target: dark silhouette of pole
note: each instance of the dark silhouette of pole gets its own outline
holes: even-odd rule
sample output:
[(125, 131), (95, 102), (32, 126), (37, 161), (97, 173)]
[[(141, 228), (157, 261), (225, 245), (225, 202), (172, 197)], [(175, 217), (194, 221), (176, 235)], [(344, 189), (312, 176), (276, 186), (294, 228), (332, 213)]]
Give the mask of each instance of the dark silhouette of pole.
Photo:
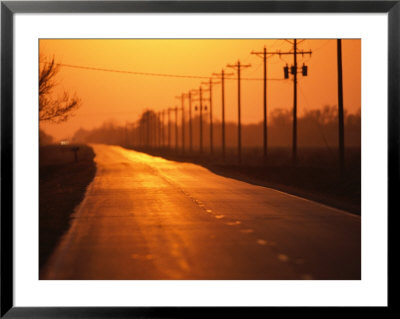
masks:
[(343, 172), (345, 166), (344, 151), (344, 120), (343, 97), (343, 92), (342, 69), (342, 40), (337, 38), (337, 57), (338, 79), (338, 111), (339, 139), (339, 152), (340, 168)]
[(175, 148), (177, 154), (178, 152), (178, 146), (179, 148), (178, 143), (178, 107), (176, 106), (174, 110), (175, 112)]
[[(203, 90), (201, 86), (200, 85), (199, 90), (193, 90), (193, 93), (195, 93), (199, 94), (199, 99), (195, 101), (199, 101), (199, 110), (200, 114), (199, 119), (199, 153), (202, 154), (203, 152), (203, 121), (202, 116), (203, 108), (203, 100), (202, 96)], [(196, 112), (197, 110), (197, 105), (195, 108)], [(205, 110), (206, 108), (206, 106), (204, 106)], [(191, 101), (194, 101), (192, 98)]]
[(267, 145), (268, 141), (267, 130), (267, 50), (265, 46), (263, 52), (250, 52), (253, 54), (260, 56), (262, 56), (263, 60), (263, 67), (264, 65), (263, 74), (264, 75), (263, 82), (263, 116), (264, 114), (263, 123), (263, 149), (264, 161), (267, 157), (267, 152), (268, 148)]
[(139, 147), (142, 147), (143, 145), (143, 130), (142, 121), (140, 120), (138, 120), (138, 137), (139, 141), (138, 143)]
[(137, 135), (138, 135), (137, 132), (137, 122), (134, 122), (133, 131), (133, 146), (136, 147), (138, 146)]
[(150, 119), (149, 112), (147, 112), (146, 120), (147, 132), (147, 138), (146, 145), (147, 143), (147, 148), (149, 148), (150, 144)]
[(151, 112), (150, 117), (150, 121), (151, 125), (150, 126), (151, 142), (151, 146), (154, 148), (156, 144), (156, 124), (155, 113), (153, 112)]
[(241, 100), (240, 91), (241, 93), (240, 86), (240, 63), (238, 60), (238, 163), (241, 164), (241, 106), (240, 104)]
[(158, 143), (157, 143), (159, 148), (161, 148), (161, 111), (158, 111), (157, 114), (157, 119), (158, 135)]
[(225, 159), (226, 153), (226, 147), (225, 126), (225, 84), (224, 86), (225, 80), (225, 76), (229, 76), (234, 74), (232, 73), (225, 73), (223, 68), (220, 74), (218, 73), (213, 73), (213, 75), (220, 77), (221, 83), (221, 101), (222, 121), (222, 125), (221, 129), (222, 129), (221, 135), (222, 141), (222, 158)]
[(219, 84), (219, 82), (213, 82), (211, 78), (210, 78), (208, 82), (201, 82), (204, 84), (208, 84), (209, 86), (209, 90), (208, 88), (209, 94), (209, 114), (210, 128), (209, 126), (210, 132), (210, 153), (213, 154), (213, 122), (212, 103), (212, 86), (216, 84)]
[(202, 90), (201, 85), (199, 89), (200, 103), (200, 110), (199, 108), (200, 116), (200, 138), (199, 136), (200, 142), (200, 154), (204, 153), (203, 152), (203, 128), (202, 111), (202, 107), (203, 109), (202, 102)]
[(183, 92), (180, 96), (175, 97), (181, 99), (181, 136), (182, 149), (182, 153), (184, 153), (185, 145), (185, 118), (184, 105), (184, 101), (185, 95)]
[(210, 134), (210, 153), (213, 154), (213, 128), (212, 109), (212, 86), (213, 84), (211, 78), (209, 81), (209, 118), (210, 124), (209, 122)]
[(224, 88), (225, 90), (224, 83), (225, 83), (224, 76), (224, 70), (222, 70), (221, 73), (221, 94), (222, 112), (222, 158), (225, 159), (226, 148), (225, 143), (225, 95)]
[(192, 100), (191, 96), (191, 92), (189, 91), (188, 95), (189, 103), (189, 136), (190, 144), (189, 149), (191, 153), (193, 149), (193, 144), (192, 127), (192, 103), (191, 105)]
[(298, 40), (294, 39), (294, 50), (293, 54), (294, 60), (294, 78), (293, 82), (294, 86), (293, 115), (293, 128), (292, 132), (293, 136), (292, 153), (293, 161), (297, 163), (297, 41)]
[(237, 70), (238, 78), (238, 105), (238, 163), (240, 166), (241, 162), (241, 91), (240, 82), (241, 70), (242, 68), (246, 68), (251, 66), (250, 64), (246, 65), (241, 65), (239, 59), (236, 65), (226, 65), (229, 67), (233, 68)]
[[(311, 55), (312, 54), (311, 50), (307, 51), (302, 51), (304, 50), (298, 51), (297, 48), (297, 43), (298, 45), (297, 39), (294, 39), (293, 46), (293, 51), (282, 52), (280, 51), (272, 52), (268, 52), (268, 55), (293, 55), (294, 64), (291, 68), (291, 74), (293, 74), (293, 117), (292, 140), (292, 156), (293, 162), (297, 162), (297, 75), (298, 71), (297, 62), (297, 55), (301, 54), (302, 56), (307, 55)], [(289, 68), (287, 65), (284, 69), (285, 80), (289, 78)], [(307, 67), (303, 63), (302, 72), (303, 76), (307, 76)], [(291, 43), (290, 41), (286, 40), (287, 41)], [(301, 42), (305, 40), (299, 41)], [(266, 76), (265, 79), (266, 82)]]
[(163, 109), (161, 112), (161, 146), (164, 147), (165, 147), (165, 112)]
[(185, 151), (185, 118), (184, 101), (184, 97), (182, 94), (182, 105), (181, 112), (182, 112), (181, 116), (182, 128), (181, 127), (182, 135), (182, 153), (186, 152)]
[(142, 146), (145, 147), (146, 145), (146, 130), (147, 132), (146, 123), (146, 119), (145, 117), (143, 121), (142, 136)]
[(153, 124), (154, 135), (153, 140), (153, 146), (156, 147), (157, 147), (158, 131), (157, 117), (157, 113), (155, 112), (152, 114)]
[(128, 143), (128, 122), (126, 122), (125, 125), (125, 144), (127, 147)]
[(168, 148), (170, 151), (171, 147), (171, 130), (170, 115), (170, 111), (173, 109), (169, 108), (168, 109)]

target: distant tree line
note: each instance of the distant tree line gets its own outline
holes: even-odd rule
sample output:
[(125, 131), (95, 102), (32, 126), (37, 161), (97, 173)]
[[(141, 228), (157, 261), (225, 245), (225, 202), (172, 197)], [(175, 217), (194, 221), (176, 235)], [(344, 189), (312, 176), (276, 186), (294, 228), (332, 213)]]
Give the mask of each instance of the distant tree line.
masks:
[[(166, 116), (163, 127), (153, 111), (145, 111), (137, 123), (132, 123), (128, 125), (119, 125), (110, 121), (97, 128), (91, 130), (79, 129), (73, 137), (73, 142), (86, 143), (97, 143), (136, 146), (160, 146), (162, 135), (164, 139), (164, 146), (168, 146), (168, 126)], [(332, 148), (338, 146), (338, 130), (337, 107), (328, 105), (320, 109), (306, 111), (303, 115), (298, 117), (298, 147), (319, 147)], [(292, 139), (292, 110), (276, 109), (268, 114), (268, 147), (291, 147)], [(361, 148), (361, 109), (354, 114), (345, 114), (345, 147)], [(263, 124), (259, 123), (242, 125), (242, 139), (243, 147), (262, 147), (263, 139)], [(225, 126), (226, 136), (226, 146), (232, 148), (237, 146), (237, 124), (233, 122), (227, 122)], [(192, 117), (193, 149), (198, 151), (200, 125), (199, 116)], [(213, 124), (213, 143), (215, 149), (221, 148), (221, 138), (222, 130), (221, 122), (216, 120)], [(209, 136), (209, 124), (207, 116), (203, 116), (203, 147), (206, 153), (210, 143)], [(176, 138), (174, 116), (171, 116), (170, 131), (170, 147), (175, 147)], [(189, 124), (186, 114), (185, 131), (185, 149), (189, 149)], [(181, 148), (181, 117), (178, 116), (178, 144)], [(160, 126), (163, 132), (160, 134)], [(153, 121), (149, 122), (150, 117)]]
[(39, 145), (42, 146), (52, 144), (54, 142), (53, 137), (49, 135), (44, 131), (40, 129), (39, 132)]

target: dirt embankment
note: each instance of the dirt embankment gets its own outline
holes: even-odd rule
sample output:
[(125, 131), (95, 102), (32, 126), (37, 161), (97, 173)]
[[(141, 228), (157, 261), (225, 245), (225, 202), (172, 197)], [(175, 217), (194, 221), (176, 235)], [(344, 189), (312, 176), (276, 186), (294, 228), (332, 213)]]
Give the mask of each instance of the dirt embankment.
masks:
[[(94, 152), (89, 146), (83, 145), (47, 145), (39, 148), (39, 269), (41, 269), (47, 261), (63, 234), (68, 230), (70, 223), (70, 217), (73, 212), (75, 207), (82, 201), (87, 187), (95, 176), (96, 168), (94, 161)], [(76, 151), (76, 159), (73, 147), (80, 147)]]

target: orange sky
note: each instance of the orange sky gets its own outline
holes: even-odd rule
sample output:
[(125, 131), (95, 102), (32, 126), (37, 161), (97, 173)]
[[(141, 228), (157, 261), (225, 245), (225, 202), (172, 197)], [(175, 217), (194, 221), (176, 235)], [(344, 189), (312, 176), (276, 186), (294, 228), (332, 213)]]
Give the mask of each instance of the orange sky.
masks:
[[(236, 72), (225, 65), (236, 63), (239, 58), (242, 63), (253, 66), (242, 71), (242, 78), (262, 78), (263, 74), (262, 59), (250, 54), (251, 50), (261, 51), (265, 45), (268, 51), (287, 51), (294, 48), (289, 42), (281, 39), (263, 40), (168, 40), (61, 40), (40, 40), (40, 53), (46, 56), (54, 56), (57, 62), (65, 64), (108, 69), (168, 74), (210, 76), (214, 72), (220, 72), (223, 67), (226, 72)], [(89, 129), (99, 126), (105, 121), (110, 120), (123, 124), (136, 121), (144, 109), (149, 108), (158, 111), (181, 103), (174, 97), (192, 89), (197, 89), (203, 80), (182, 78), (148, 76), (78, 69), (63, 66), (57, 76), (57, 94), (65, 90), (76, 94), (82, 101), (82, 105), (74, 117), (62, 124), (41, 123), (41, 128), (58, 139), (72, 137), (73, 133), (81, 127)], [(336, 40), (332, 39), (310, 40), (306, 39), (298, 46), (298, 50), (313, 50), (312, 56), (298, 56), (299, 67), (305, 62), (308, 67), (308, 77), (298, 76), (298, 111), (300, 116), (305, 110), (320, 108), (326, 105), (337, 105), (337, 71)], [(354, 113), (361, 107), (361, 40), (343, 40), (343, 65), (344, 107), (347, 112)], [(283, 66), (293, 64), (293, 56), (276, 56), (268, 57), (268, 103), (268, 110), (293, 107), (293, 80), (283, 80)], [(249, 123), (263, 121), (263, 82), (243, 80), (241, 85), (242, 123)], [(226, 120), (237, 122), (237, 80), (226, 80), (225, 90), (226, 108)], [(221, 85), (215, 85), (213, 89), (213, 112), (215, 119), (221, 118)]]

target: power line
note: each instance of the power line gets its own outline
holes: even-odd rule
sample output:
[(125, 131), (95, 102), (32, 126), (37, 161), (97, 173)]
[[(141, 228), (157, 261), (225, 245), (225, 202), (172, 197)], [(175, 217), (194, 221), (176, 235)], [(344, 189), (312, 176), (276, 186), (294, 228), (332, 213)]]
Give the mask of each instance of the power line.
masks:
[[(139, 71), (131, 71), (112, 69), (96, 67), (77, 65), (58, 63), (55, 64), (59, 66), (71, 68), (78, 69), (107, 72), (115, 73), (128, 74), (148, 76), (163, 77), (179, 78), (200, 79), (209, 79), (209, 76), (191, 75), (174, 74), (164, 73), (143, 72)], [(262, 78), (241, 78), (241, 80), (256, 81), (262, 81)], [(276, 81), (284, 81), (280, 78), (272, 78), (267, 80)], [(236, 80), (233, 78), (226, 78), (226, 80)], [(49, 62), (39, 62), (45, 64), (49, 64)]]

